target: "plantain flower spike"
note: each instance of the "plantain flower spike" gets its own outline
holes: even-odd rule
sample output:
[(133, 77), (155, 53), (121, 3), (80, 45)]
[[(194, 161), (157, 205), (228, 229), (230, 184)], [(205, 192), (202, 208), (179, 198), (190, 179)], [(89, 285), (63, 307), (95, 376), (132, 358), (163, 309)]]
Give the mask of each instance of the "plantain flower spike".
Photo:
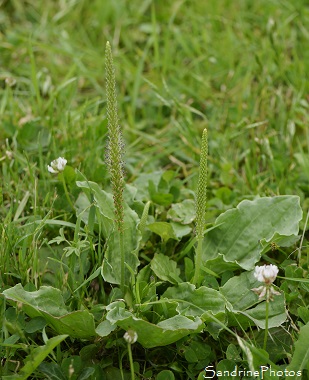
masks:
[(197, 188), (196, 205), (196, 235), (198, 239), (203, 238), (204, 234), (205, 224), (205, 216), (207, 196), (206, 197), (207, 185), (207, 166), (208, 144), (208, 138), (207, 129), (203, 130), (202, 140), (200, 162), (199, 175)]
[(119, 124), (117, 105), (115, 73), (111, 48), (110, 43), (107, 41), (105, 54), (106, 60), (106, 85), (107, 107), (107, 116), (108, 138), (107, 155), (106, 155), (109, 172), (111, 177), (111, 181), (115, 211), (115, 222), (119, 231), (123, 231), (124, 215), (123, 203), (124, 203), (123, 195), (124, 185), (125, 185), (123, 173), (123, 142), (121, 130)]

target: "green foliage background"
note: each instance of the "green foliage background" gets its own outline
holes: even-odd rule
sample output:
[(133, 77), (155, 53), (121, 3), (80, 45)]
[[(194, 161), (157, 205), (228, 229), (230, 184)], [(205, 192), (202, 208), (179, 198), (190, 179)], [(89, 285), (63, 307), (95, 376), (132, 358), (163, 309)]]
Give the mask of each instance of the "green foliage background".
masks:
[[(106, 40), (111, 41), (116, 68), (121, 122), (126, 143), (126, 168), (128, 177), (134, 177), (144, 168), (151, 170), (159, 166), (176, 168), (183, 173), (190, 185), (196, 182), (200, 135), (205, 125), (209, 129), (210, 173), (210, 195), (218, 195), (225, 203), (245, 194), (279, 194), (295, 193), (308, 196), (308, 61), (308, 7), (305, 1), (237, 1), (106, 1), (94, 0), (90, 1), (75, 1), (16, 1), (2, 1), (1, 14), (1, 68), (2, 90), (1, 113), (2, 125), (0, 136), (4, 145), (5, 138), (16, 136), (14, 149), (28, 151), (30, 165), (37, 163), (37, 153), (33, 152), (39, 131), (43, 142), (44, 162), (40, 162), (41, 169), (57, 155), (65, 155), (73, 166), (80, 166), (88, 177), (96, 181), (105, 181), (104, 153), (106, 133), (104, 75), (104, 51)], [(13, 168), (29, 178), (22, 165), (16, 162)], [(14, 78), (17, 84), (10, 88), (4, 83), (6, 78)], [(33, 126), (28, 132), (26, 120)], [(42, 170), (41, 177), (46, 178), (47, 174)], [(2, 146), (3, 155), (8, 147)]]

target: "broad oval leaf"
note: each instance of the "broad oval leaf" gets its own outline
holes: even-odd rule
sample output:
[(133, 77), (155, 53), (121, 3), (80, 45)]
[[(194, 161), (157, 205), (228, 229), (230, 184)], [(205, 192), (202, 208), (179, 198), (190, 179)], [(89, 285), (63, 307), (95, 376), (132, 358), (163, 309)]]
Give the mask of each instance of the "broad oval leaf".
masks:
[(151, 262), (151, 268), (153, 271), (161, 280), (170, 282), (171, 283), (176, 284), (182, 282), (181, 278), (179, 277), (180, 271), (180, 270), (177, 266), (176, 262), (172, 260), (167, 256), (162, 254), (155, 254), (154, 257)]
[(213, 320), (212, 315), (218, 318), (222, 318), (224, 315), (227, 302), (224, 296), (217, 290), (202, 286), (196, 289), (194, 285), (186, 282), (187, 283), (182, 283), (177, 286), (171, 287), (166, 290), (162, 296), (162, 298), (167, 298), (166, 302), (177, 302), (176, 310), (180, 314), (193, 317), (197, 316), (203, 319), (203, 321), (207, 321), (212, 322)]
[(173, 343), (190, 334), (201, 331), (203, 324), (202, 320), (197, 317), (192, 319), (179, 315), (173, 317), (162, 321), (157, 324), (153, 324), (143, 319), (135, 317), (132, 313), (125, 309), (124, 302), (118, 301), (107, 306), (107, 310), (109, 310), (106, 316), (107, 320), (126, 330), (132, 329), (138, 334), (138, 342), (146, 348), (150, 348), (167, 345)]
[(174, 230), (171, 224), (166, 222), (153, 222), (155, 223), (148, 224), (147, 227), (149, 230), (155, 233), (160, 236), (163, 241), (166, 242), (170, 239), (178, 240), (177, 239)]
[(32, 292), (25, 291), (20, 283), (12, 288), (5, 290), (2, 294), (8, 299), (22, 304), (23, 311), (32, 318), (40, 316), (44, 318), (59, 334), (67, 334), (74, 338), (86, 339), (96, 336), (94, 320), (93, 315), (86, 310), (70, 312), (66, 309), (62, 295), (60, 290), (49, 286), (42, 286), (39, 290)]
[(216, 219), (215, 228), (208, 232), (205, 237), (205, 243), (203, 249), (203, 259), (204, 265), (217, 273), (221, 273), (228, 269), (232, 270), (239, 266), (247, 270), (253, 269), (255, 263), (259, 261), (261, 253), (264, 248), (260, 241), (271, 242), (274, 237), (276, 238), (276, 243), (280, 245), (280, 235), (285, 243), (286, 238), (292, 236), (296, 237), (299, 230), (299, 223), (302, 218), (302, 211), (300, 205), (300, 201), (298, 196), (277, 196), (260, 198), (250, 201), (246, 200), (241, 202), (236, 208), (229, 210), (222, 214)]

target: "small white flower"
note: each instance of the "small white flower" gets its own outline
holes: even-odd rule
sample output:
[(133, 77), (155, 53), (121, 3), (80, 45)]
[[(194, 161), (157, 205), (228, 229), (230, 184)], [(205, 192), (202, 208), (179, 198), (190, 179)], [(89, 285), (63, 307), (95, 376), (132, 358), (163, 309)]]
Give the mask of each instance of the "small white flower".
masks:
[(254, 277), (260, 282), (264, 282), (265, 284), (269, 284), (273, 283), (276, 278), (279, 271), (278, 267), (275, 265), (269, 264), (271, 265), (257, 266), (255, 268)]
[(273, 296), (278, 295), (280, 295), (280, 293), (274, 289), (272, 284), (276, 278), (279, 271), (278, 267), (275, 265), (269, 264), (271, 265), (257, 266), (255, 267), (254, 276), (259, 282), (263, 282), (265, 284), (261, 286), (260, 287), (251, 289), (254, 292), (259, 296), (259, 300), (260, 300), (265, 297), (268, 302), (273, 300)]
[(123, 337), (126, 341), (128, 343), (132, 344), (136, 342), (138, 338), (138, 334), (133, 330), (129, 329), (131, 330), (129, 330), (125, 333)]
[(65, 158), (60, 157), (57, 159), (52, 161), (49, 167), (49, 164), (48, 167), (48, 171), (51, 173), (56, 174), (63, 171), (66, 165), (67, 161)]

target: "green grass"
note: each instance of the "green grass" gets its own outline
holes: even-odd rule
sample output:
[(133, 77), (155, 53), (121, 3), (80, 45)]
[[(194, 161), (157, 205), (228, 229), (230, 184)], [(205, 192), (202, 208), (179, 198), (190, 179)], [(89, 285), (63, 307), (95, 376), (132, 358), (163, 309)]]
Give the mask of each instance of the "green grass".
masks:
[[(123, 297), (131, 310), (138, 294), (120, 294), (117, 286), (108, 284), (100, 275), (84, 282), (101, 267), (107, 244), (93, 204), (80, 194), (88, 191), (77, 186), (76, 181), (94, 181), (109, 194), (112, 189), (105, 159), (107, 144), (107, 130), (104, 55), (106, 42), (110, 40), (115, 64), (119, 115), (125, 143), (125, 181), (138, 189), (137, 195), (125, 194), (126, 200), (140, 218), (151, 193), (148, 223), (170, 222), (171, 205), (194, 199), (198, 178), (201, 138), (204, 128), (208, 129), (209, 149), (206, 222), (210, 227), (221, 213), (236, 206), (242, 199), (253, 199), (257, 196), (298, 195), (304, 213), (300, 234), (306, 229), (305, 218), (309, 208), (309, 83), (308, 79), (309, 65), (308, 38), (309, 9), (306, 0), (265, 1), (129, 1), (4, 1), (0, 3), (0, 292), (21, 283), (29, 292), (47, 284), (62, 290), (66, 305), (73, 310), (90, 309), (97, 322), (106, 313), (105, 306)], [(228, 331), (223, 331), (219, 349), (214, 334), (191, 336), (165, 348), (144, 349), (132, 344), (132, 354), (142, 378), (152, 371), (153, 379), (162, 370), (169, 368), (177, 378), (198, 378), (198, 365), (188, 359), (205, 344), (214, 349), (209, 356), (209, 363), (219, 363), (225, 356), (230, 336)], [(46, 344), (45, 333), (50, 337), (54, 334), (41, 326), (31, 334), (27, 328), (30, 318), (0, 298), (2, 327), (0, 354), (7, 359), (1, 362), (5, 376), (14, 373), (36, 346)], [(159, 253), (164, 253), (181, 268), (182, 279), (193, 273), (187, 258), (193, 262), (193, 219), (189, 225), (192, 232), (176, 240), (164, 230), (157, 232), (146, 227), (139, 243), (142, 268)], [(287, 277), (306, 278), (308, 271), (308, 233), (304, 233), (301, 258), (297, 262), (298, 242), (262, 258), (279, 264)], [(104, 357), (102, 368), (124, 368), (125, 376), (129, 373), (127, 346), (122, 338), (124, 331), (118, 329), (100, 341), (99, 357)], [(307, 284), (284, 281), (281, 285), (296, 330), (308, 321)], [(60, 363), (66, 372), (72, 359), (76, 368), (81, 349), (92, 351), (90, 345), (99, 343), (68, 338), (48, 356), (46, 362)], [(61, 181), (47, 171), (47, 165), (60, 155), (69, 161), (64, 176), (71, 201), (78, 204), (77, 213), (72, 211)], [(148, 282), (149, 300), (167, 289), (166, 281), (155, 291), (145, 272), (132, 275), (131, 290)], [(206, 275), (211, 288), (222, 286), (229, 278), (242, 272), (236, 270), (217, 277)], [(171, 305), (143, 311), (149, 320), (157, 315), (168, 315)], [(292, 357), (298, 336), (295, 331), (291, 342), (285, 337), (286, 362)], [(238, 329), (260, 348), (259, 338), (243, 326)], [(155, 184), (149, 193), (143, 175), (148, 173)], [(58, 236), (61, 226), (65, 237), (58, 244), (49, 242)], [(31, 378), (44, 378), (41, 371), (35, 370)], [(65, 255), (68, 246), (78, 254)], [(161, 194), (173, 195), (171, 202)], [(152, 172), (164, 170), (163, 177)], [(184, 368), (188, 371), (185, 377), (179, 371)]]

